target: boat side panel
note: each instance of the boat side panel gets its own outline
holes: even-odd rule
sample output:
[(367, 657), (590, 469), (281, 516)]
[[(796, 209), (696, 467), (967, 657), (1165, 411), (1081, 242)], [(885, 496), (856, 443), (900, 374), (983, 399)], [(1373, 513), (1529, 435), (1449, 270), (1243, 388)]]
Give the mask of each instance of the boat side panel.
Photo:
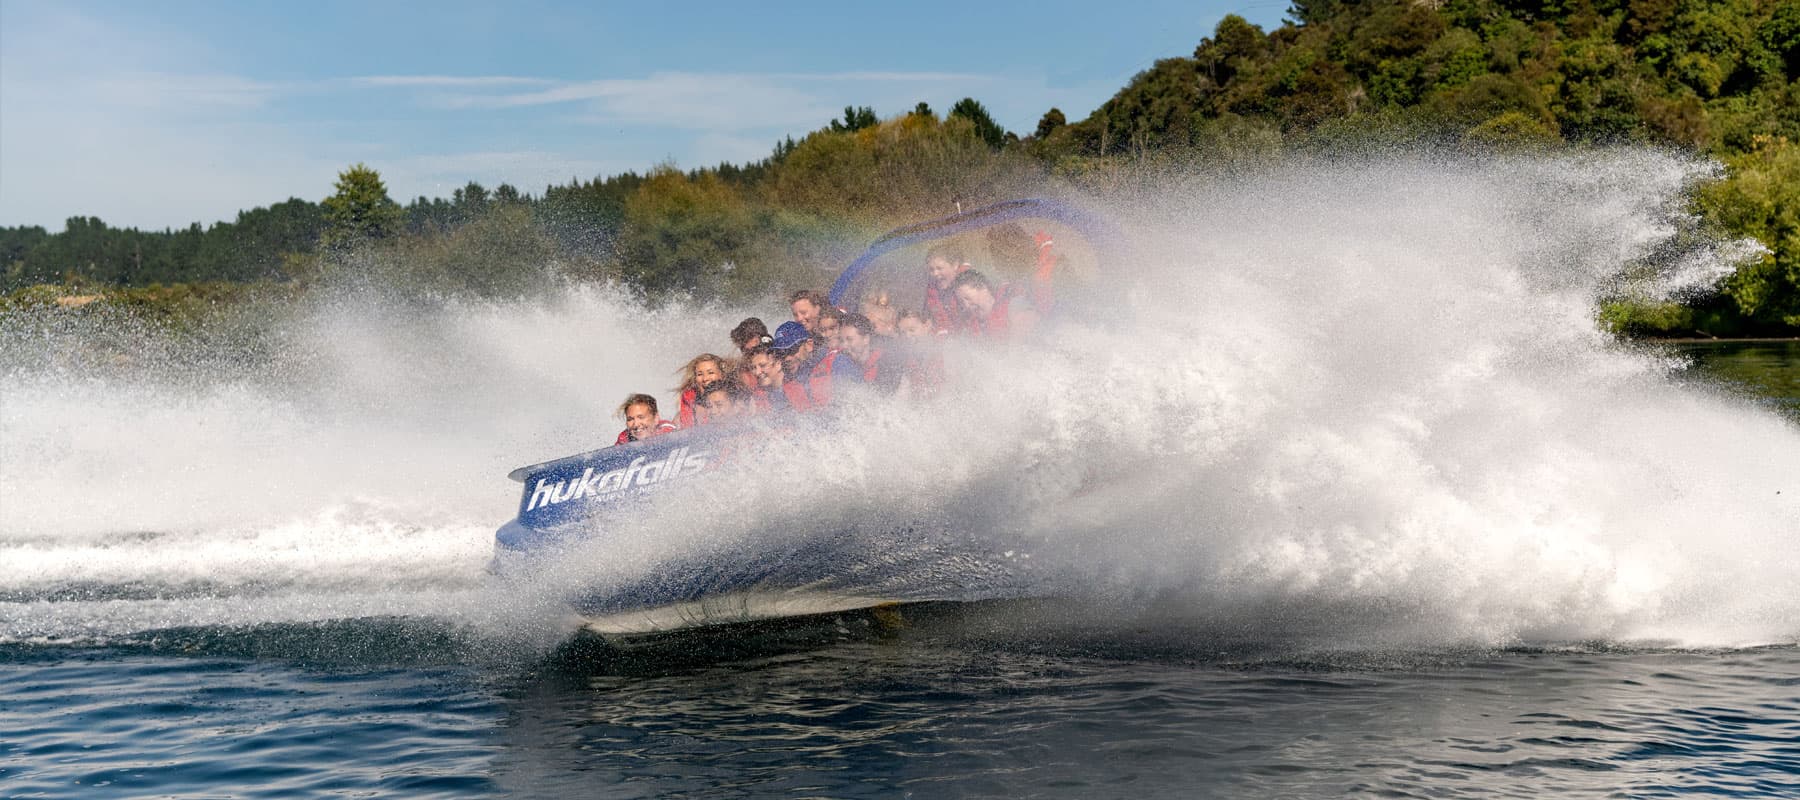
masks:
[(542, 530), (590, 516), (604, 508), (692, 477), (706, 468), (717, 457), (716, 438), (696, 433), (671, 433), (640, 444), (608, 448), (525, 468), (517, 525), (527, 529)]

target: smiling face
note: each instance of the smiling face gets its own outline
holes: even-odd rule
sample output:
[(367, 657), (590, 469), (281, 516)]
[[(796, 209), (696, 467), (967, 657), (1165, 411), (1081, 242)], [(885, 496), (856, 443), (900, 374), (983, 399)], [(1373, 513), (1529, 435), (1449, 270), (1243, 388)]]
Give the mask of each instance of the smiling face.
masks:
[(991, 313), (995, 304), (995, 298), (991, 291), (976, 285), (966, 284), (957, 288), (956, 295), (965, 307), (983, 317)]
[(929, 331), (928, 327), (924, 320), (918, 317), (908, 316), (900, 319), (897, 325), (898, 330), (901, 335), (910, 338), (924, 337)]
[(791, 305), (794, 320), (798, 322), (809, 332), (815, 332), (815, 326), (819, 319), (821, 308), (808, 298), (801, 298), (793, 301)]
[(647, 404), (638, 403), (628, 406), (626, 414), (626, 425), (633, 441), (640, 441), (659, 434), (657, 413)]
[(842, 351), (859, 363), (866, 361), (870, 354), (871, 338), (854, 325), (844, 325), (839, 328), (838, 337)]
[(798, 369), (810, 359), (814, 351), (814, 345), (811, 340), (807, 340), (797, 347), (791, 352), (781, 357), (785, 375), (790, 377), (797, 374)]
[(929, 276), (939, 289), (947, 289), (959, 270), (958, 265), (941, 256), (934, 256), (927, 260), (926, 266)]
[(723, 380), (725, 376), (723, 365), (715, 361), (708, 360), (699, 362), (695, 367), (694, 382), (696, 386), (703, 386), (713, 382)]
[(704, 399), (704, 404), (708, 412), (708, 422), (723, 422), (735, 419), (743, 415), (744, 409), (742, 405), (734, 401), (729, 392), (721, 389), (708, 393)]
[(822, 317), (816, 321), (814, 332), (824, 340), (827, 349), (837, 349), (841, 348), (840, 335), (841, 327), (837, 319), (829, 317)]
[(780, 385), (783, 374), (783, 368), (782, 361), (771, 352), (763, 351), (753, 355), (750, 360), (750, 366), (759, 386), (773, 388)]

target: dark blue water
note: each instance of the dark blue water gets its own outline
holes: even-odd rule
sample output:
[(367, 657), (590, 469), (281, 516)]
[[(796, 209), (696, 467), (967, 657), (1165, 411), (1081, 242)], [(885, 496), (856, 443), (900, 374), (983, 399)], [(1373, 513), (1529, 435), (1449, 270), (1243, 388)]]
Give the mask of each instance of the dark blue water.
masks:
[(650, 797), (706, 796), (1292, 797), (1297, 796), (1793, 796), (1800, 793), (1800, 652), (1791, 647), (1698, 651), (1605, 648), (1277, 653), (1269, 647), (1190, 636), (1021, 636), (999, 625), (1009, 617), (927, 610), (879, 619), (848, 618), (784, 634), (692, 638), (625, 654), (588, 641), (532, 657), (507, 657), (446, 631), (383, 623), (178, 632), (114, 648), (9, 647), (0, 652), (0, 783), (7, 797), (233, 796)]

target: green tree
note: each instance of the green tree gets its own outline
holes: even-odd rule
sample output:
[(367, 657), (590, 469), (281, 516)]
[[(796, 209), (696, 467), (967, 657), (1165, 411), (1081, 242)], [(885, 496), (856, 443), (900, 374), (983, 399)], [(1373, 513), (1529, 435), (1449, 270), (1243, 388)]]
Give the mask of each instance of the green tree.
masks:
[(326, 225), (321, 244), (334, 247), (352, 246), (364, 242), (386, 238), (401, 231), (405, 212), (388, 195), (387, 190), (377, 171), (359, 163), (339, 173), (335, 186), (337, 192), (323, 201)]
[(993, 148), (999, 149), (1006, 141), (1006, 132), (991, 116), (982, 104), (972, 98), (965, 97), (953, 105), (949, 115), (969, 120), (974, 126), (976, 134), (979, 138)]
[(844, 119), (831, 121), (831, 130), (838, 132), (854, 132), (878, 125), (878, 120), (872, 108), (867, 106), (859, 107), (846, 106), (844, 110)]
[(1035, 138), (1042, 139), (1046, 138), (1058, 129), (1067, 124), (1066, 116), (1060, 109), (1053, 107), (1043, 115), (1037, 125), (1034, 134)]
[(1768, 252), (1733, 275), (1726, 283), (1726, 290), (1744, 316), (1767, 329), (1800, 328), (1800, 146), (1783, 138), (1763, 137), (1752, 152), (1726, 159), (1731, 178), (1706, 188), (1698, 197), (1701, 208), (1732, 233), (1754, 237), (1768, 247)]
[(656, 293), (687, 292), (709, 297), (716, 296), (726, 273), (754, 255), (751, 251), (757, 228), (752, 208), (730, 186), (710, 172), (695, 179), (670, 166), (656, 169), (625, 202), (625, 226), (619, 250), (626, 279), (647, 291)]

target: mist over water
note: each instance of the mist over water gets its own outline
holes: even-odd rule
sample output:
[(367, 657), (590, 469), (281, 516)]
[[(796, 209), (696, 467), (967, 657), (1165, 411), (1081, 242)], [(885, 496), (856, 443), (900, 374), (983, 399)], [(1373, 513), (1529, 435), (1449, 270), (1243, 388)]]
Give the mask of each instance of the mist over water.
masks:
[[(1687, 236), (1681, 195), (1708, 167), (1652, 151), (1622, 151), (1561, 158), (1466, 160), (1414, 157), (1309, 165), (1165, 192), (1105, 211), (1128, 230), (1136, 251), (1084, 299), (1105, 311), (1020, 350), (951, 349), (958, 388), (928, 402), (875, 404), (831, 436), (791, 439), (760, 453), (758, 467), (659, 498), (534, 586), (496, 585), (483, 576), (495, 529), (517, 509), (509, 469), (609, 444), (620, 425), (612, 410), (628, 392), (651, 391), (671, 403), (676, 368), (699, 351), (725, 352), (727, 330), (744, 316), (780, 319), (778, 299), (750, 308), (646, 307), (625, 293), (587, 285), (515, 302), (416, 302), (373, 291), (322, 293), (265, 323), (251, 357), (226, 344), (193, 345), (128, 320), (5, 321), (0, 345), (0, 641), (113, 637), (181, 625), (245, 625), (358, 617), (430, 616), (498, 637), (529, 630), (550, 641), (563, 630), (556, 599), (583, 584), (629, 585), (672, 559), (836, 538), (847, 562), (898, 561), (917, 582), (877, 587), (899, 597), (1055, 596), (1081, 599), (1093, 615), (1072, 625), (1246, 630), (1344, 647), (1608, 641), (1727, 646), (1800, 638), (1800, 424), (1692, 379), (1668, 352), (1618, 342), (1594, 327), (1595, 302), (1630, 270), (1647, 292), (1692, 292), (1729, 271), (1746, 248)], [(894, 550), (885, 534), (896, 529), (941, 531), (930, 547)]]

